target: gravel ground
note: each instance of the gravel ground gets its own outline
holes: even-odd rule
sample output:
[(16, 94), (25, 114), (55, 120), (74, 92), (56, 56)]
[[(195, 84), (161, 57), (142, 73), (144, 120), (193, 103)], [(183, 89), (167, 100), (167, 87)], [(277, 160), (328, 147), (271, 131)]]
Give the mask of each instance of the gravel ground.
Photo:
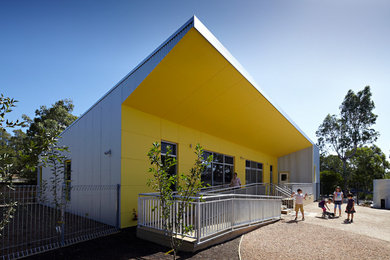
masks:
[(293, 222), (294, 215), (285, 216), (282, 220), (274, 224), (263, 227), (244, 235), (241, 245), (241, 255), (243, 260), (252, 259), (336, 259), (390, 259), (390, 211), (379, 210), (375, 209), (360, 207), (356, 207), (357, 213), (353, 224), (344, 224), (344, 220), (347, 215), (343, 212), (342, 218), (330, 219), (329, 220), (320, 218), (322, 210), (317, 207), (317, 203), (313, 203), (305, 206), (305, 217), (306, 221)]
[[(318, 208), (318, 203), (311, 203), (305, 207), (305, 212), (309, 214), (306, 218), (307, 223), (330, 227), (358, 234), (365, 235), (370, 237), (382, 239), (390, 242), (390, 210), (373, 209), (373, 208), (359, 206), (355, 206), (356, 213), (354, 217), (354, 224), (343, 224), (343, 221), (346, 219), (347, 215), (345, 212), (345, 208), (346, 204), (342, 204), (342, 214), (341, 218), (329, 219), (322, 219), (321, 217), (322, 213), (320, 208)], [(329, 207), (333, 213), (333, 203)], [(338, 216), (338, 209), (337, 214)]]

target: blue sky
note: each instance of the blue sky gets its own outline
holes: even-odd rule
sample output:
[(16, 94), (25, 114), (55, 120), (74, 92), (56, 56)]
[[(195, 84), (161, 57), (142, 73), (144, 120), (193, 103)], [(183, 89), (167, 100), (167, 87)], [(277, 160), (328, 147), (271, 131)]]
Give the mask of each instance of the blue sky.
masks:
[(191, 1), (5, 1), (0, 0), (0, 92), (21, 101), (10, 117), (17, 118), (23, 113), (33, 116), (35, 109), (42, 105), (49, 105), (62, 98), (71, 98), (74, 102), (76, 115), (82, 114), (135, 66), (194, 14), (198, 17), (255, 79), (264, 92), (289, 115), (312, 140), (316, 141), (315, 132), (326, 115), (338, 112), (338, 107), (349, 89), (360, 90), (367, 85), (371, 86), (378, 116), (376, 128), (381, 134), (377, 143), (386, 154), (390, 153), (390, 62), (390, 2), (384, 0), (358, 1), (354, 0), (316, 1), (312, 0), (278, 1), (209, 1), (203, 0)]

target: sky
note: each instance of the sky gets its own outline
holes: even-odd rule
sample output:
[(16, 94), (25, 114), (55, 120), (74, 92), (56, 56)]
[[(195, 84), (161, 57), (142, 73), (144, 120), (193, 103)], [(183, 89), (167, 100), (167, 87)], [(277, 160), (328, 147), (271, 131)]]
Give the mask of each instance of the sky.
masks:
[(253, 77), (262, 90), (316, 143), (315, 132), (327, 114), (336, 114), (348, 90), (359, 91), (369, 84), (376, 107), (374, 111), (378, 116), (376, 128), (380, 133), (377, 144), (386, 154), (390, 154), (390, 46), (390, 0), (329, 0), (325, 1), (305, 0), (269, 0), (243, 1), (236, 0), (160, 1), (78, 1), (0, 0), (0, 93), (18, 100), (18, 105), (10, 115), (10, 119), (20, 118), (23, 113), (33, 117), (35, 109), (42, 105), (49, 106), (60, 99), (68, 98), (73, 100), (75, 106), (74, 115), (81, 115), (130, 71), (192, 16), (196, 15)]

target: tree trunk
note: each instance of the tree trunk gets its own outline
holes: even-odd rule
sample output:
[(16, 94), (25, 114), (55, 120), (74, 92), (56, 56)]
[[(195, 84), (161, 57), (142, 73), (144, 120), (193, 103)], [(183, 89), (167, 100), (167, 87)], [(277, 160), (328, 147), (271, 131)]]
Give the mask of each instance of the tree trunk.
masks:
[(343, 169), (344, 185), (344, 190), (347, 191), (348, 189), (348, 179), (349, 181), (347, 170), (347, 163), (346, 159), (342, 159), (343, 165)]

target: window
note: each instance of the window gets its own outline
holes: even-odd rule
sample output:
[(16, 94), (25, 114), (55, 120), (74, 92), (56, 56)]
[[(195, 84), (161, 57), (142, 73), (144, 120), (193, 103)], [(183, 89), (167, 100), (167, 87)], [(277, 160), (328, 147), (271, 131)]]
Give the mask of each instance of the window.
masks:
[(64, 177), (65, 185), (65, 199), (68, 201), (70, 201), (71, 197), (71, 160), (67, 160), (68, 161), (65, 161)]
[(213, 158), (212, 162), (208, 165), (206, 169), (202, 174), (201, 179), (206, 186), (208, 184), (212, 186), (220, 185), (230, 183), (231, 181), (234, 170), (234, 157), (226, 155), (207, 151), (204, 151), (203, 155), (204, 159), (208, 158), (212, 154)]
[[(177, 159), (177, 144), (164, 141), (161, 141), (161, 158), (163, 163), (165, 163), (165, 159), (168, 151), (169, 148), (170, 150), (170, 152), (169, 157), (173, 157), (173, 158)], [(169, 173), (171, 176), (177, 174), (177, 165), (175, 165), (169, 169)]]
[(246, 184), (255, 183), (262, 183), (263, 181), (263, 164), (254, 161), (246, 160)]

